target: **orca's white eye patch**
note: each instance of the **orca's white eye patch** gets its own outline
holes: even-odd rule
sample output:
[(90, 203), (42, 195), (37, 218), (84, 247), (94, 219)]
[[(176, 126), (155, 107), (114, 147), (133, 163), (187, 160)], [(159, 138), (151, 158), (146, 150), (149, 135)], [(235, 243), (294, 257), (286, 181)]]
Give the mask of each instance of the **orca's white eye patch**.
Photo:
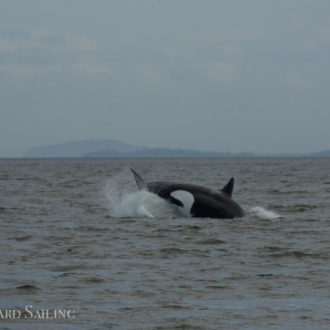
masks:
[(170, 196), (175, 199), (179, 201), (184, 206), (178, 206), (179, 210), (186, 216), (190, 216), (191, 214), (191, 209), (195, 200), (193, 195), (189, 192), (184, 190), (175, 190), (170, 193)]

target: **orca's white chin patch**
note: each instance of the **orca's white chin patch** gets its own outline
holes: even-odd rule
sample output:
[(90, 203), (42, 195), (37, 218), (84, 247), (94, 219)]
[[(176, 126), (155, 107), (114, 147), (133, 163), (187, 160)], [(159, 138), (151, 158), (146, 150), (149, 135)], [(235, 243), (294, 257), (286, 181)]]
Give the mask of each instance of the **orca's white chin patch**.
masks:
[(177, 206), (177, 207), (183, 215), (188, 217), (191, 216), (191, 211), (193, 204), (195, 200), (193, 195), (189, 192), (184, 190), (175, 190), (170, 193), (170, 196), (177, 200), (181, 202), (182, 206)]

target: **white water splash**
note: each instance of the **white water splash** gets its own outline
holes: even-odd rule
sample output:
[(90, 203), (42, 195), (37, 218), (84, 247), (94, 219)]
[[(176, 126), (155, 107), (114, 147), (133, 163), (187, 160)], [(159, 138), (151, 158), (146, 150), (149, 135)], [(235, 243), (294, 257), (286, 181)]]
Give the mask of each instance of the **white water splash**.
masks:
[(268, 220), (272, 220), (280, 218), (281, 216), (272, 211), (268, 210), (265, 209), (259, 206), (258, 206), (251, 208), (249, 212), (250, 215), (255, 216), (261, 219)]
[(177, 216), (178, 212), (177, 208), (156, 195), (144, 190), (138, 191), (134, 178), (130, 170), (127, 168), (122, 171), (118, 174), (107, 181), (105, 189), (105, 193), (109, 210), (110, 216), (118, 218), (135, 217), (172, 217)]
[[(138, 190), (134, 177), (129, 168), (126, 168), (118, 174), (108, 179), (106, 183), (105, 194), (109, 210), (110, 216), (118, 218), (143, 217), (170, 218), (186, 216), (182, 210), (174, 205), (173, 205), (156, 195), (145, 190)], [(265, 220), (271, 220), (280, 218), (281, 216), (272, 211), (256, 206), (249, 210), (248, 214)]]

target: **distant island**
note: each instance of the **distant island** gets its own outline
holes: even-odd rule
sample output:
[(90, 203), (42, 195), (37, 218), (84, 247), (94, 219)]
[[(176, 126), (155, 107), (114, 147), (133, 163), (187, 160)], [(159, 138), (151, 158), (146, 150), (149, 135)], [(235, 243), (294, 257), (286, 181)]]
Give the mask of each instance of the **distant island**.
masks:
[(89, 158), (206, 158), (229, 157), (254, 157), (255, 155), (251, 153), (238, 153), (216, 152), (205, 152), (196, 150), (184, 149), (160, 148), (151, 148), (143, 146), (134, 146), (121, 141), (107, 139), (109, 140), (94, 140), (74, 141), (60, 144), (39, 146), (31, 149), (25, 153), (23, 157), (34, 158), (74, 158), (78, 157)]
[(98, 140), (90, 140), (74, 141), (52, 145), (47, 145), (35, 147), (25, 153), (23, 157), (32, 158), (118, 158), (216, 158), (255, 157), (330, 157), (330, 150), (303, 154), (274, 154), (270, 153), (266, 154), (257, 154), (244, 152), (238, 153), (201, 151), (190, 149), (160, 148), (152, 148), (144, 146), (135, 146), (115, 139)]
[(127, 143), (118, 140), (110, 139), (105, 140), (88, 140), (74, 141), (58, 144), (51, 145), (47, 145), (35, 147), (25, 153), (24, 157), (36, 158), (61, 157), (74, 157), (84, 157), (87, 155), (92, 153), (103, 152), (106, 150), (110, 150), (114, 152), (125, 153), (133, 152), (135, 151), (142, 150), (146, 147), (133, 146)]
[(129, 152), (121, 152), (110, 150), (98, 152), (87, 153), (82, 157), (91, 158), (207, 158), (230, 157), (254, 157), (254, 155), (249, 153), (232, 153), (210, 152), (205, 152), (193, 150), (185, 149), (156, 148), (148, 148), (140, 150)]

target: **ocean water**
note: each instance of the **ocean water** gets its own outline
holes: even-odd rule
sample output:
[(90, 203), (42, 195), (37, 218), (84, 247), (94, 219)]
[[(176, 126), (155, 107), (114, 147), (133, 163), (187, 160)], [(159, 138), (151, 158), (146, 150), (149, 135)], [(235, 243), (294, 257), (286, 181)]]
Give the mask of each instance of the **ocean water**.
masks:
[[(330, 329), (330, 159), (0, 159), (0, 329)], [(200, 184), (221, 189), (232, 175), (236, 181), (233, 197), (244, 209), (246, 214), (243, 218), (222, 220), (183, 217), (177, 209), (150, 193), (137, 191), (129, 166), (133, 167), (146, 181), (167, 180)]]

